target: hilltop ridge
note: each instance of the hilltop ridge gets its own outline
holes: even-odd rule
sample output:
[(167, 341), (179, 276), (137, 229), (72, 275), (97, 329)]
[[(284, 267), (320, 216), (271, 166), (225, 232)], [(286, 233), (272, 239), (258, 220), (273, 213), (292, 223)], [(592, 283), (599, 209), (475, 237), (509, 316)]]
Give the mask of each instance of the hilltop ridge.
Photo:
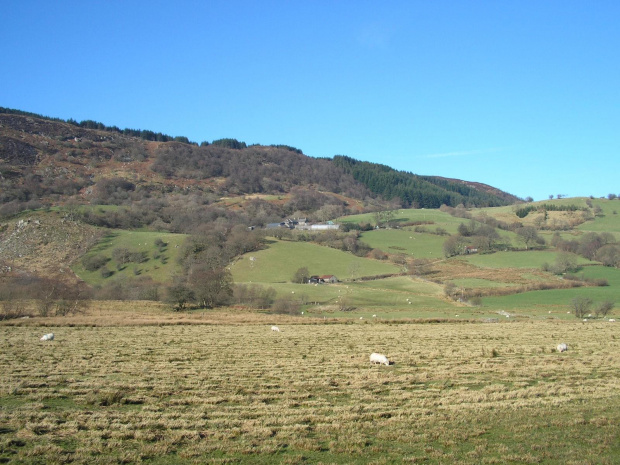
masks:
[[(173, 137), (153, 131), (122, 129), (88, 120), (80, 123), (73, 120), (66, 121), (0, 107), (0, 178), (4, 188), (0, 199), (4, 215), (43, 205), (60, 205), (72, 199), (80, 203), (128, 205), (144, 197), (136, 194), (148, 192), (151, 198), (182, 192), (200, 194), (207, 203), (229, 196), (277, 196), (281, 198), (268, 200), (275, 208), (272, 216), (282, 217), (297, 210), (310, 214), (327, 204), (340, 206), (346, 214), (348, 206), (356, 206), (351, 212), (358, 212), (360, 208), (375, 209), (412, 206), (436, 208), (443, 204), (454, 206), (461, 203), (470, 206), (488, 206), (507, 205), (520, 200), (516, 197), (484, 184), (395, 171), (382, 165), (358, 161), (349, 157), (315, 158), (304, 155), (300, 149), (283, 145), (247, 145), (234, 139), (224, 139), (196, 144), (181, 136)], [(377, 175), (380, 171), (385, 184), (386, 175), (398, 179), (398, 189), (377, 188)], [(289, 201), (292, 197), (299, 197), (287, 211), (278, 211), (277, 204)]]

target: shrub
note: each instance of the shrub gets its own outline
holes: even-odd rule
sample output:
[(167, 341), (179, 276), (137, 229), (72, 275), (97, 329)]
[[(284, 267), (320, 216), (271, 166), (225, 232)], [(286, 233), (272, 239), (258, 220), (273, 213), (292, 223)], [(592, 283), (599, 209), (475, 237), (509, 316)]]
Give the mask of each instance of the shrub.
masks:
[(614, 306), (614, 303), (611, 301), (604, 301), (599, 304), (595, 310), (595, 314), (599, 317), (603, 317), (607, 316)]
[(374, 248), (370, 253), (370, 257), (377, 260), (386, 260), (388, 256), (387, 255), (386, 253), (381, 250), (377, 248)]
[(586, 297), (580, 296), (576, 296), (578, 297), (573, 298), (570, 304), (571, 309), (577, 318), (581, 318), (585, 317), (588, 313), (589, 309), (592, 304), (592, 299)]
[(447, 282), (444, 286), (444, 295), (449, 298), (453, 300), (457, 300), (458, 296), (459, 290), (455, 284), (451, 282)]
[(114, 273), (114, 271), (107, 268), (108, 267), (103, 267), (100, 269), (100, 273), (103, 278), (107, 278), (113, 275)]
[(147, 252), (143, 251), (139, 251), (141, 252), (131, 252), (128, 257), (128, 261), (130, 262), (137, 263), (142, 263), (148, 261)]
[(0, 320), (6, 320), (11, 319), (20, 318), (26, 315), (25, 304), (19, 300), (5, 300), (0, 302)]
[(110, 259), (100, 254), (95, 255), (85, 256), (82, 260), (82, 264), (87, 271), (95, 271), (99, 269), (105, 265)]
[(269, 308), (275, 301), (276, 292), (273, 287), (263, 288), (262, 286), (254, 284), (249, 285), (243, 284), (235, 284), (233, 291), (233, 298), (236, 303), (243, 304), (259, 308)]
[(292, 300), (288, 298), (282, 298), (275, 300), (271, 308), (271, 312), (278, 314), (289, 314), (291, 315), (299, 313), (300, 303), (296, 301)]
[(292, 282), (295, 283), (300, 284), (307, 283), (310, 276), (309, 272), (307, 267), (301, 267), (296, 270), (296, 271), (293, 277), (292, 278)]

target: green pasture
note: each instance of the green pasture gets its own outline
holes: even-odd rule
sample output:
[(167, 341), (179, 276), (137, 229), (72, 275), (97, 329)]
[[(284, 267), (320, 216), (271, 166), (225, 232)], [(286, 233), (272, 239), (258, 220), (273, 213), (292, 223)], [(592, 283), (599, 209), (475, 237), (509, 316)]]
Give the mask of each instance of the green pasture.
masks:
[(416, 319), (424, 319), (487, 318), (493, 314), (489, 309), (476, 309), (476, 315), (473, 311), (468, 315), (469, 308), (457, 306), (446, 301), (427, 296), (415, 296), (410, 298), (411, 304), (407, 305), (400, 303), (387, 303), (381, 297), (359, 294), (357, 299), (353, 298), (346, 301), (346, 305), (350, 306), (350, 310), (344, 311), (337, 307), (327, 309), (320, 307), (314, 308), (310, 307), (306, 316), (311, 318), (315, 317), (338, 318), (357, 320), (364, 322), (387, 320)]
[[(432, 229), (438, 226), (450, 231), (450, 227), (455, 231), (459, 224), (464, 221), (469, 220), (461, 218), (456, 218), (448, 214), (437, 209), (398, 209), (393, 211), (393, 216), (390, 221), (395, 224), (400, 224), (408, 222), (433, 222), (425, 226)], [(363, 213), (365, 214), (352, 215), (341, 217), (335, 221), (345, 223), (359, 223), (363, 224), (368, 223), (376, 225), (376, 213)]]
[(425, 281), (413, 278), (409, 276), (397, 276), (379, 280), (365, 281), (360, 281), (353, 283), (357, 288), (369, 288), (374, 289), (378, 287), (382, 289), (403, 293), (408, 296), (410, 294), (429, 295), (431, 296), (443, 294), (443, 287), (440, 285), (429, 281)]
[(404, 253), (408, 255), (412, 255), (416, 258), (439, 258), (443, 257), (443, 244), (448, 236), (444, 236), (422, 233), (417, 233), (409, 230), (401, 229), (380, 229), (362, 233), (361, 237), (363, 242), (373, 248), (377, 248), (387, 253), (393, 254)]
[(499, 288), (517, 286), (517, 284), (513, 283), (509, 283), (501, 282), (479, 278), (463, 278), (459, 279), (450, 280), (453, 284), (460, 288), (476, 289), (477, 288)]
[(436, 284), (417, 281), (410, 277), (403, 276), (363, 282), (355, 282), (348, 285), (346, 290), (340, 295), (338, 299), (344, 299), (346, 305), (353, 307), (352, 311), (344, 312), (340, 311), (332, 312), (332, 316), (360, 318), (368, 318), (375, 314), (380, 318), (390, 319), (399, 318), (454, 318), (456, 304), (442, 299), (443, 288)]
[[(413, 310), (419, 310), (420, 305), (426, 309), (441, 307), (446, 307), (443, 301), (438, 299), (440, 295), (437, 291), (433, 294), (422, 294), (391, 289), (383, 280), (374, 280), (372, 285), (367, 282), (362, 283), (356, 282), (351, 283), (327, 284), (313, 285), (309, 284), (276, 283), (260, 284), (264, 287), (271, 287), (275, 289), (278, 297), (287, 297), (293, 300), (300, 300), (310, 306), (340, 305), (343, 300), (347, 305), (357, 307), (354, 316), (359, 316), (357, 310), (362, 311), (366, 309), (381, 308), (388, 310), (407, 310), (413, 315)], [(452, 304), (448, 304), (447, 308), (452, 308)], [(344, 313), (350, 316), (349, 312)]]
[[(277, 298), (287, 298), (311, 305), (326, 305), (335, 304), (339, 296), (346, 291), (346, 285), (342, 283), (332, 284), (301, 284), (280, 282), (278, 283), (258, 283), (254, 282), (251, 284), (256, 284), (261, 286), (266, 289), (273, 288), (276, 292)], [(250, 284), (246, 282), (241, 284)]]
[[(106, 279), (133, 278), (141, 276), (147, 276), (158, 282), (164, 283), (169, 282), (171, 278), (177, 271), (179, 266), (177, 260), (180, 247), (186, 237), (185, 235), (159, 232), (133, 231), (123, 230), (111, 230), (93, 247), (84, 256), (89, 257), (96, 255), (101, 255), (109, 259), (104, 267), (114, 273), (107, 278), (102, 277), (101, 269), (90, 272), (84, 268), (81, 260), (75, 263), (72, 268), (76, 275), (91, 285), (102, 285)], [(145, 252), (146, 261), (140, 263), (129, 262), (121, 265), (113, 259), (113, 250), (125, 248), (132, 252)], [(166, 245), (160, 249), (155, 244), (156, 239), (161, 239)]]
[(587, 266), (579, 274), (587, 278), (598, 279), (607, 279), (609, 286), (585, 287), (526, 292), (518, 294), (498, 297), (483, 297), (483, 307), (493, 309), (517, 310), (521, 312), (534, 315), (538, 314), (541, 310), (550, 311), (555, 315), (564, 318), (575, 318), (568, 314), (570, 301), (577, 296), (591, 298), (595, 304), (605, 301), (611, 301), (616, 303), (616, 307), (611, 313), (618, 315), (620, 304), (620, 269), (600, 266)]
[(577, 229), (581, 231), (604, 232), (616, 233), (615, 236), (618, 237), (620, 232), (620, 200), (616, 199), (612, 200), (592, 199), (591, 201), (593, 205), (601, 208), (602, 212), (600, 216), (596, 216), (595, 219), (586, 222), (578, 226)]
[[(478, 214), (483, 213), (493, 217), (503, 216), (505, 219), (505, 215), (510, 214), (514, 215), (514, 221), (522, 221), (514, 214), (518, 209), (530, 206), (550, 205), (561, 206), (575, 205), (579, 208), (588, 208), (586, 202), (587, 198), (583, 197), (579, 198), (550, 199), (528, 203), (523, 203), (512, 205), (497, 207), (490, 207), (474, 209), (471, 209), (470, 212), (473, 216), (477, 216)], [(591, 202), (596, 203), (596, 199)]]
[[(464, 260), (473, 265), (483, 268), (541, 268), (544, 263), (553, 264), (558, 256), (558, 252), (545, 250), (541, 251), (536, 250), (534, 251), (504, 252), (498, 252), (490, 254), (475, 254), (459, 257), (460, 260)], [(595, 263), (585, 258), (574, 255), (577, 264), (581, 266)]]
[(273, 240), (266, 249), (245, 254), (230, 267), (235, 282), (274, 283), (290, 282), (298, 269), (305, 266), (311, 275), (334, 275), (340, 280), (385, 274), (395, 273), (399, 272), (399, 268), (391, 263), (363, 258), (338, 250), (309, 243)]
[[(375, 280), (330, 284), (259, 283), (265, 288), (270, 287), (276, 290), (277, 298), (288, 298), (304, 304), (303, 309), (306, 317), (326, 316), (351, 318), (370, 317), (374, 314), (388, 319), (437, 317), (448, 318), (453, 317), (455, 305), (442, 299), (443, 287), (434, 283), (420, 281), (408, 276), (399, 276)], [(350, 307), (345, 311), (341, 310), (342, 306)]]

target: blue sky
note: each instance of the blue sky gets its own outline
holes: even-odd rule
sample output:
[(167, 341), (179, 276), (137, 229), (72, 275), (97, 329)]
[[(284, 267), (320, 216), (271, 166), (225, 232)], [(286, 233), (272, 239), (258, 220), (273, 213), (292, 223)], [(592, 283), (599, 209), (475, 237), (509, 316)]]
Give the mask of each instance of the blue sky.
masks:
[(457, 178), (489, 184), (516, 195), (541, 200), (553, 195), (578, 196), (620, 194), (620, 3), (616, 1), (528, 1), (234, 1), (0, 1), (0, 105), (64, 119), (91, 119), (123, 128), (147, 129), (200, 142), (229, 137), (250, 143), (291, 145), (316, 158), (341, 154), (420, 174)]

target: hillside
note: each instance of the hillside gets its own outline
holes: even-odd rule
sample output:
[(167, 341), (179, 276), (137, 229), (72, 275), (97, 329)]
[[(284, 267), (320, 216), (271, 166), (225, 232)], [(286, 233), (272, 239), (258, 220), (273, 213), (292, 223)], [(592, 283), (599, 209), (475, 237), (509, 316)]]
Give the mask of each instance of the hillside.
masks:
[[(488, 185), (412, 174), (342, 156), (317, 160), (292, 147), (251, 145), (228, 138), (198, 145), (184, 138), (146, 131), (113, 129), (91, 121), (76, 123), (5, 111), (0, 117), (0, 303), (17, 297), (43, 299), (63, 283), (89, 289), (97, 299), (170, 299), (182, 310), (186, 304), (209, 308), (231, 304), (252, 308), (278, 307), (285, 312), (317, 316), (405, 318), (442, 318), (495, 319), (498, 311), (537, 317), (569, 318), (565, 309), (572, 298), (589, 295), (593, 305), (611, 307), (620, 299), (617, 199), (559, 199), (527, 204)], [(288, 217), (308, 217), (312, 223), (335, 220), (342, 228), (322, 231), (267, 229), (266, 225)], [(307, 278), (311, 275), (335, 275), (340, 282), (324, 286), (308, 286)], [(438, 208), (405, 208), (401, 207), (432, 205)]]
[(383, 196), (386, 200), (397, 199), (401, 206), (408, 207), (414, 206), (418, 208), (438, 208), (442, 205), (455, 206), (461, 204), (469, 206), (488, 207), (512, 204), (521, 201), (517, 197), (484, 184), (432, 176), (419, 176), (409, 172), (397, 171), (385, 165), (358, 161), (350, 157), (342, 156), (334, 156), (334, 164), (339, 167), (369, 188), (373, 193)]
[[(43, 205), (58, 205), (72, 199), (81, 204), (100, 204), (131, 205), (146, 198), (172, 198), (177, 194), (198, 196), (201, 204), (210, 204), (224, 197), (275, 196), (264, 209), (269, 219), (280, 218), (298, 212), (308, 215), (328, 204), (342, 207), (342, 213), (357, 213), (360, 204), (371, 209), (386, 208), (390, 199), (402, 205), (436, 208), (442, 205), (496, 206), (511, 204), (519, 199), (491, 187), (435, 177), (421, 177), (408, 173), (398, 173), (401, 180), (397, 192), (378, 188), (375, 180), (359, 173), (361, 167), (370, 172), (380, 165), (358, 163), (355, 171), (344, 165), (340, 156), (333, 160), (308, 157), (296, 148), (279, 145), (247, 145), (233, 139), (224, 139), (196, 144), (183, 137), (173, 137), (145, 130), (120, 129), (92, 121), (77, 122), (48, 118), (15, 110), (0, 108), (0, 179), (2, 186), (0, 216)], [(241, 202), (237, 205), (245, 210), (248, 202)]]

